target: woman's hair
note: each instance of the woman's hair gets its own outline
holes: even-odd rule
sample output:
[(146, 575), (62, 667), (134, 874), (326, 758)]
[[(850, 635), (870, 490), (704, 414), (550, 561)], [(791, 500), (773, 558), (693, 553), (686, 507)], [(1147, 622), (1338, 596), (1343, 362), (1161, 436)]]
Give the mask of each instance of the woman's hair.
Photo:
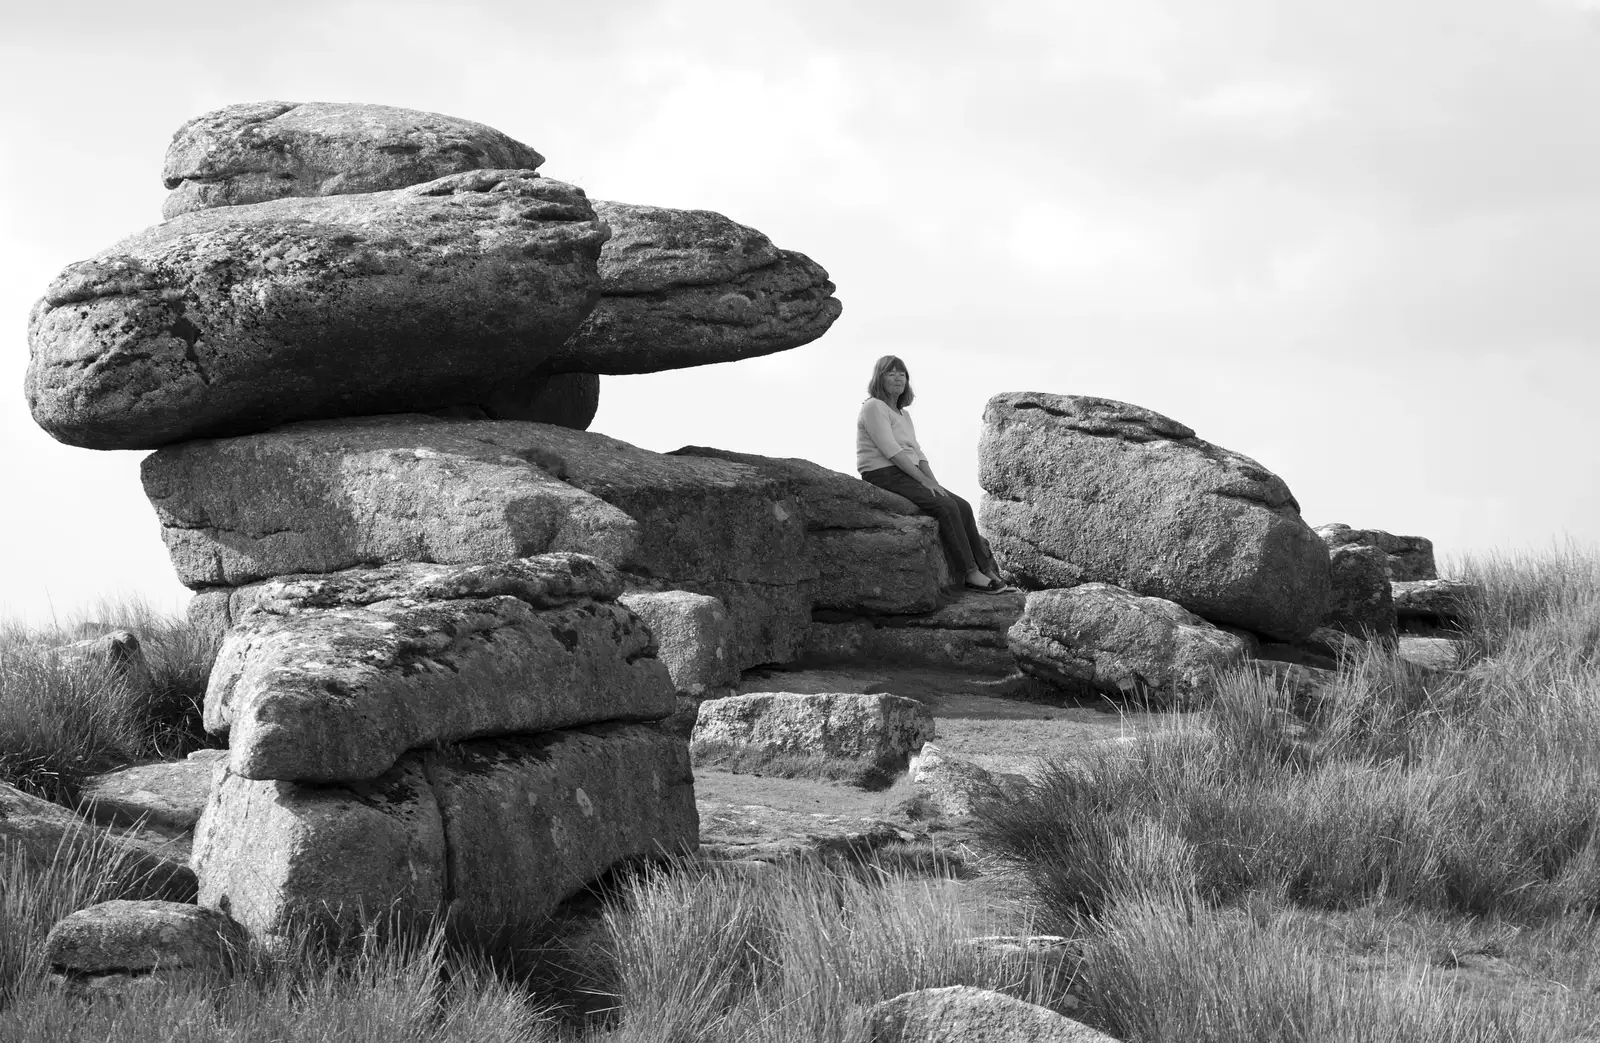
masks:
[[(914, 399), (908, 369), (899, 357), (887, 354), (876, 361), (867, 389), (870, 395), (898, 409), (909, 406)], [(901, 393), (899, 402), (891, 402), (884, 384), (884, 377), (894, 369), (906, 374), (907, 380), (905, 390)]]

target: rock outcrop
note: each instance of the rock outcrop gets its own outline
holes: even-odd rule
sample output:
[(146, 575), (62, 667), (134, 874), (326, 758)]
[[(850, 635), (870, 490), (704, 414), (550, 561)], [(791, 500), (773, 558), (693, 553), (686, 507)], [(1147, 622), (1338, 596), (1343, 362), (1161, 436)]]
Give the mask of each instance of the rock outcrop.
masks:
[(79, 789), (80, 811), (98, 824), (125, 828), (138, 826), (150, 832), (170, 836), (181, 836), (192, 832), (209, 797), (214, 762), (227, 756), (223, 750), (196, 750), (183, 760), (137, 765), (100, 775), (85, 781)]
[(1482, 596), (1482, 589), (1474, 584), (1454, 580), (1435, 579), (1411, 581), (1392, 581), (1391, 588), (1394, 608), (1402, 626), (1425, 626), (1449, 628), (1459, 628), (1463, 623), (1474, 602)]
[(195, 210), (262, 202), (275, 199), (375, 192), (406, 187), (460, 172), (479, 169), (536, 169), (544, 160), (535, 150), (485, 125), (434, 113), (374, 104), (264, 101), (230, 105), (189, 120), (175, 133), (166, 153), (161, 176), (170, 192), (163, 205), (163, 217), (170, 219)]
[(1316, 531), (1331, 548), (1349, 546), (1374, 548), (1382, 554), (1388, 579), (1398, 581), (1432, 580), (1437, 578), (1434, 551), (1431, 540), (1418, 536), (1398, 536), (1381, 530), (1369, 529), (1355, 529), (1343, 523), (1332, 523), (1316, 527)]
[(994, 396), (986, 406), (980, 451), (981, 521), (1001, 567), (1023, 586), (1038, 590), (1098, 581), (1173, 601), (1205, 618), (1288, 640), (1304, 636), (1322, 622), (1327, 610), (1329, 576), (1326, 546), (1301, 518), (1297, 502), (1282, 480), (1249, 458), (1197, 438), (1190, 428), (1148, 409), (1100, 398), (1017, 392)]
[(26, 395), (36, 423), (63, 443), (99, 449), (154, 448), (182, 440), (249, 433), (298, 420), (437, 409), (483, 403), (502, 380), (535, 374), (591, 310), (600, 293), (595, 263), (606, 233), (581, 190), (522, 171), (471, 171), (399, 190), (361, 195), (296, 198), (189, 213), (126, 239), (93, 259), (67, 266), (31, 313)]
[(1138, 696), (1190, 705), (1203, 704), (1214, 691), (1213, 680), (1219, 672), (1243, 663), (1248, 653), (1243, 640), (1222, 631), (1173, 602), (1137, 594), (1103, 583), (1087, 583), (1076, 587), (1030, 592), (1023, 615), (1007, 634), (1019, 666), (1029, 674), (1074, 690), (1089, 688), (1111, 694)]
[(595, 211), (612, 233), (599, 258), (602, 298), (580, 328), (551, 361), (550, 369), (612, 374), (635, 374), (757, 357), (803, 345), (823, 335), (842, 311), (826, 271), (802, 253), (776, 248), (764, 234), (713, 212), (595, 201)]
[(862, 1043), (1019, 1043), (1118, 1043), (1115, 1039), (1088, 1026), (1034, 1004), (1030, 1004), (998, 992), (967, 986), (953, 986), (906, 992), (873, 1006), (867, 1013), (867, 1023)]
[(492, 926), (534, 921), (618, 862), (694, 849), (698, 827), (686, 744), (648, 725), (610, 724), (552, 731), (540, 735), (480, 740), (408, 753), (377, 779), (328, 785), (249, 779), (224, 771), (196, 836), (194, 858), (203, 906), (226, 909), (255, 934), (276, 935), (298, 919), (381, 913), (426, 917), (442, 909), (469, 923)]
[(966, 592), (934, 611), (918, 615), (868, 615), (817, 611), (800, 650), (800, 658), (810, 662), (877, 661), (1006, 675), (1016, 667), (1005, 634), (1022, 615), (1025, 599), (1022, 593), (994, 595)]
[(325, 782), (376, 778), (409, 749), (485, 735), (535, 733), (591, 722), (661, 720), (674, 710), (666, 667), (653, 656), (650, 631), (616, 599), (622, 580), (612, 567), (581, 555), (549, 555), (475, 567), (409, 564), (268, 583), (259, 593), (254, 608), (226, 633), (206, 692), (205, 725), (211, 733), (228, 736), (230, 772), (245, 778)]
[(815, 756), (868, 763), (884, 768), (903, 769), (912, 753), (934, 737), (933, 717), (927, 707), (913, 699), (883, 694), (827, 693), (821, 694), (767, 693), (736, 696), (703, 703), (691, 740), (692, 750), (741, 750), (773, 755)]

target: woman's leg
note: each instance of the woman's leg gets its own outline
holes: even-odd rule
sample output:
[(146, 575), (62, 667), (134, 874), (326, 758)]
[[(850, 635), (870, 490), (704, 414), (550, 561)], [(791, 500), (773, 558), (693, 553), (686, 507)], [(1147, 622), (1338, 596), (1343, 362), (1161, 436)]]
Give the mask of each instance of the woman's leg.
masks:
[(864, 480), (910, 501), (923, 512), (935, 518), (948, 563), (954, 576), (963, 576), (980, 567), (967, 536), (969, 525), (963, 520), (962, 507), (965, 506), (966, 518), (971, 519), (971, 509), (958, 496), (939, 497), (896, 467), (863, 472)]
[(997, 567), (987, 540), (980, 533), (977, 526), (974, 512), (969, 502), (963, 498), (952, 494), (959, 511), (965, 537), (968, 543), (977, 568), (988, 576), (995, 576)]

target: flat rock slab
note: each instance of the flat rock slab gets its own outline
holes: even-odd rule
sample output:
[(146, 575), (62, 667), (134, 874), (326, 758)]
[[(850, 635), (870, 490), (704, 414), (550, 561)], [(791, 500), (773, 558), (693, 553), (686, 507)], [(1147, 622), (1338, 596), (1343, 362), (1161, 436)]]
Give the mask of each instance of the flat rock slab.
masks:
[(1010, 646), (1019, 666), (1028, 674), (1074, 689), (1086, 686), (1110, 694), (1147, 696), (1191, 706), (1202, 704), (1213, 694), (1216, 674), (1243, 663), (1248, 653), (1244, 640), (1220, 630), (1172, 601), (1139, 595), (1108, 584), (1088, 583), (1070, 588), (1029, 593), (1024, 614), (1008, 632)]
[(194, 858), (203, 906), (225, 909), (254, 934), (276, 935), (300, 917), (328, 917), (343, 921), (391, 910), (402, 916), (431, 916), (443, 910), (482, 925), (533, 921), (619, 862), (695, 849), (698, 827), (687, 745), (648, 725), (601, 725), (512, 740), (489, 740), (408, 754), (388, 773), (370, 782), (327, 785), (251, 780), (224, 772), (198, 829)]
[(1287, 640), (1306, 635), (1324, 620), (1330, 583), (1326, 546), (1300, 516), (1299, 505), (1284, 482), (1254, 460), (1195, 437), (1193, 430), (1151, 410), (1102, 398), (1013, 391), (993, 397), (986, 406), (980, 447), (981, 523), (1002, 568), (1027, 589), (1058, 588), (1099, 581), (1175, 602), (1207, 619)]
[(826, 271), (802, 253), (777, 249), (765, 235), (714, 212), (595, 201), (595, 211), (612, 233), (598, 260), (603, 297), (552, 362), (552, 369), (615, 374), (643, 373), (757, 357), (803, 345), (823, 335), (842, 311)]
[(632, 612), (615, 602), (622, 581), (614, 568), (586, 555), (556, 554), (480, 566), (398, 565), (269, 583), (258, 592), (255, 605), (227, 632), (212, 672), (205, 703), (206, 728), (229, 736), (229, 769), (241, 778), (328, 781), (374, 778), (387, 771), (407, 749), (484, 735), (536, 732), (597, 721), (662, 719), (674, 711), (673, 689), (666, 667), (654, 657), (650, 632)]
[(536, 169), (544, 158), (531, 148), (486, 125), (429, 112), (373, 104), (263, 101), (230, 105), (189, 120), (175, 133), (166, 153), (162, 174), (169, 193), (163, 205), (163, 216), (169, 219), (194, 210), (261, 202), (286, 197), (310, 197), (397, 189), (473, 169)]
[(196, 894), (196, 877), (189, 867), (187, 846), (134, 832), (106, 829), (91, 824), (67, 809), (0, 782), (0, 840), (12, 846), (36, 865), (48, 865), (65, 848), (83, 849), (92, 844), (103, 848), (109, 858), (116, 860), (119, 882), (128, 897), (188, 901)]
[(173, 835), (191, 832), (209, 798), (214, 761), (226, 757), (226, 751), (208, 750), (183, 760), (134, 766), (91, 778), (80, 789), (80, 802), (85, 814), (101, 825), (129, 827), (140, 825), (157, 832)]
[(1396, 653), (1398, 657), (1415, 665), (1434, 670), (1453, 670), (1461, 667), (1467, 653), (1467, 645), (1464, 641), (1448, 638), (1411, 636), (1407, 635), (1399, 637)]
[(246, 940), (238, 925), (219, 912), (190, 904), (151, 900), (113, 900), (75, 911), (52, 927), (45, 941), (45, 958), (54, 970), (85, 975), (99, 975), (122, 972), (195, 970), (224, 971)]
[(579, 552), (617, 563), (629, 560), (638, 538), (638, 523), (622, 510), (555, 477), (538, 463), (538, 438), (507, 439), (505, 424), (453, 421), (416, 415), (303, 423), (238, 438), (190, 442), (153, 452), (141, 462), (142, 485), (156, 511), (179, 580), (192, 588), (240, 585), (275, 576), (336, 571), (362, 565), (410, 561), (456, 564), (502, 561), (555, 551)]
[(1472, 603), (1482, 596), (1481, 587), (1466, 582), (1444, 579), (1410, 581), (1395, 581), (1390, 584), (1395, 611), (1400, 621), (1421, 620), (1443, 625), (1459, 625), (1465, 618)]
[(690, 748), (742, 750), (778, 755), (809, 755), (870, 762), (877, 765), (903, 767), (911, 754), (935, 736), (932, 714), (917, 700), (886, 694), (824, 693), (758, 693), (702, 702)]
[(1316, 527), (1317, 532), (1331, 548), (1342, 546), (1372, 547), (1381, 554), (1388, 578), (1392, 580), (1407, 581), (1437, 579), (1437, 575), (1433, 545), (1430, 539), (1418, 536), (1402, 536), (1375, 529), (1355, 529), (1343, 523), (1332, 523)]
[(198, 438), (247, 434), (300, 420), (481, 406), (503, 383), (538, 373), (599, 299), (596, 259), (606, 234), (581, 190), (521, 170), (477, 170), (389, 192), (298, 198), (196, 211), (138, 233), (89, 260), (70, 265), (53, 281), (30, 315), (26, 396), (36, 422), (57, 440), (91, 449), (142, 449)]
[(864, 1043), (1043, 1043), (1118, 1043), (1113, 1037), (1052, 1011), (997, 992), (965, 985), (910, 991), (877, 1004), (868, 1011)]

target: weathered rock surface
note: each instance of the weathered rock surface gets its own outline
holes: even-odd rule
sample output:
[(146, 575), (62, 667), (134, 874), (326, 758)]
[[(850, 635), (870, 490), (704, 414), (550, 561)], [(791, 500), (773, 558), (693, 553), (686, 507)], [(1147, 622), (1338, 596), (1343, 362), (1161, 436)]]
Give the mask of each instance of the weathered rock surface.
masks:
[(178, 578), (189, 587), (235, 586), (274, 576), (335, 571), (365, 564), (422, 561), (456, 564), (501, 561), (554, 551), (574, 551), (616, 562), (627, 561), (637, 540), (638, 523), (615, 507), (554, 477), (531, 451), (539, 439), (493, 441), (506, 426), (406, 415), (295, 424), (262, 434), (181, 444), (148, 455), (140, 466), (145, 492), (155, 507)]
[(39, 865), (48, 865), (64, 847), (99, 847), (116, 863), (118, 880), (130, 897), (188, 901), (195, 895), (196, 881), (180, 847), (135, 833), (127, 834), (94, 826), (63, 807), (0, 783), (0, 843)]
[(1326, 546), (1300, 517), (1298, 503), (1282, 480), (1251, 459), (1197, 438), (1189, 427), (1141, 407), (1094, 397), (1015, 392), (994, 396), (986, 406), (980, 450), (981, 521), (1002, 568), (1026, 588), (1058, 588), (1094, 580), (1173, 601), (1206, 618), (1287, 640), (1309, 634), (1326, 616), (1329, 578)]
[(595, 264), (605, 233), (581, 190), (522, 170), (472, 171), (389, 192), (286, 200), (192, 212), (130, 237), (92, 259), (67, 266), (29, 316), (30, 363), (24, 387), (35, 421), (58, 440), (91, 449), (152, 448), (188, 439), (244, 434), (299, 420), (438, 409), (484, 403), (503, 383), (537, 374), (593, 307), (600, 289)]
[(1049, 1010), (999, 993), (968, 986), (956, 986), (907, 992), (875, 1005), (868, 1011), (866, 1031), (861, 1043), (1089, 1043), (1116, 1043), (1115, 1039), (1086, 1025)]
[(866, 761), (884, 767), (904, 768), (910, 755), (935, 736), (933, 718), (927, 707), (913, 699), (883, 694), (827, 693), (823, 694), (757, 693), (703, 702), (691, 740), (692, 750), (740, 749), (772, 754), (807, 755)]
[(134, 766), (91, 778), (80, 787), (79, 800), (84, 814), (101, 825), (128, 827), (140, 825), (152, 831), (172, 836), (192, 831), (209, 797), (213, 762), (226, 756), (223, 750), (202, 750), (183, 760)]
[(152, 683), (151, 671), (138, 637), (128, 630), (116, 630), (53, 648), (50, 653), (59, 660), (90, 669), (102, 671), (109, 678), (117, 679), (134, 691), (147, 691)]
[(246, 939), (238, 925), (217, 911), (188, 904), (151, 900), (113, 900), (75, 911), (52, 927), (45, 941), (45, 958), (54, 970), (79, 975), (158, 971), (220, 972), (226, 970)]
[(1089, 583), (1070, 588), (1029, 593), (1024, 613), (1007, 635), (1018, 665), (1027, 673), (1072, 689), (1087, 686), (1111, 694), (1139, 694), (1191, 703), (1204, 701), (1211, 693), (1214, 673), (1243, 662), (1248, 654), (1243, 640), (1223, 632), (1172, 601), (1139, 595), (1104, 583)]
[(189, 120), (175, 133), (166, 153), (162, 176), (170, 193), (163, 205), (163, 216), (170, 219), (193, 210), (261, 202), (286, 197), (309, 197), (393, 190), (474, 169), (536, 169), (544, 158), (529, 147), (485, 125), (434, 113), (374, 104), (264, 101), (230, 105)]
[(1459, 626), (1465, 619), (1469, 608), (1476, 598), (1481, 597), (1481, 589), (1473, 584), (1445, 579), (1411, 581), (1395, 581), (1390, 585), (1395, 612), (1402, 623), (1412, 622), (1448, 627)]
[(1433, 546), (1431, 540), (1418, 536), (1398, 536), (1381, 530), (1369, 529), (1355, 529), (1343, 523), (1331, 523), (1317, 527), (1316, 531), (1330, 547), (1353, 546), (1373, 547), (1383, 554), (1385, 566), (1389, 579), (1403, 581), (1428, 580), (1437, 578)]
[(1397, 657), (1414, 665), (1433, 670), (1452, 670), (1460, 667), (1467, 656), (1467, 647), (1464, 641), (1441, 637), (1409, 636), (1399, 638), (1396, 651)]
[(193, 861), (200, 879), (200, 904), (228, 911), (252, 932), (276, 934), (298, 917), (329, 916), (339, 920), (393, 909), (398, 915), (431, 915), (441, 909), (489, 925), (536, 918), (618, 862), (694, 848), (698, 831), (686, 744), (646, 725), (601, 725), (514, 739), (487, 740), (407, 754), (388, 774), (369, 782), (328, 785), (250, 780), (225, 772), (199, 825)]
[(989, 595), (967, 592), (951, 603), (923, 615), (856, 616), (844, 613), (817, 611), (800, 651), (800, 659), (815, 663), (863, 661), (958, 669), (1004, 675), (1016, 668), (1005, 634), (1022, 614), (1025, 599), (1023, 593)]
[(675, 690), (680, 693), (696, 696), (737, 685), (740, 676), (732, 652), (733, 631), (726, 609), (719, 599), (706, 595), (674, 590), (657, 592), (634, 592), (624, 594), (617, 600), (646, 623), (657, 645), (657, 657), (666, 666)]
[(208, 731), (228, 734), (230, 771), (245, 778), (326, 781), (374, 778), (389, 769), (406, 749), (476, 736), (540, 731), (600, 721), (660, 719), (673, 711), (673, 691), (667, 670), (651, 653), (651, 634), (628, 609), (614, 602), (622, 583), (614, 567), (581, 555), (556, 554), (479, 566), (397, 565), (268, 583), (223, 641), (208, 686), (204, 715)]
[(800, 252), (777, 249), (765, 235), (714, 212), (595, 201), (595, 211), (612, 231), (598, 262), (603, 298), (552, 362), (551, 369), (601, 373), (642, 373), (757, 357), (805, 344), (824, 334), (842, 311), (825, 270)]
[(798, 458), (773, 458), (693, 446), (670, 453), (735, 461), (785, 484), (805, 521), (808, 556), (819, 572), (812, 600), (815, 608), (868, 613), (909, 614), (930, 612), (939, 607), (941, 590), (951, 582), (934, 519), (921, 514), (910, 502), (859, 479)]
[(1369, 545), (1348, 544), (1330, 547), (1330, 595), (1329, 612), (1325, 622), (1328, 627), (1359, 637), (1373, 639), (1392, 639), (1396, 632), (1397, 622), (1384, 551)]

